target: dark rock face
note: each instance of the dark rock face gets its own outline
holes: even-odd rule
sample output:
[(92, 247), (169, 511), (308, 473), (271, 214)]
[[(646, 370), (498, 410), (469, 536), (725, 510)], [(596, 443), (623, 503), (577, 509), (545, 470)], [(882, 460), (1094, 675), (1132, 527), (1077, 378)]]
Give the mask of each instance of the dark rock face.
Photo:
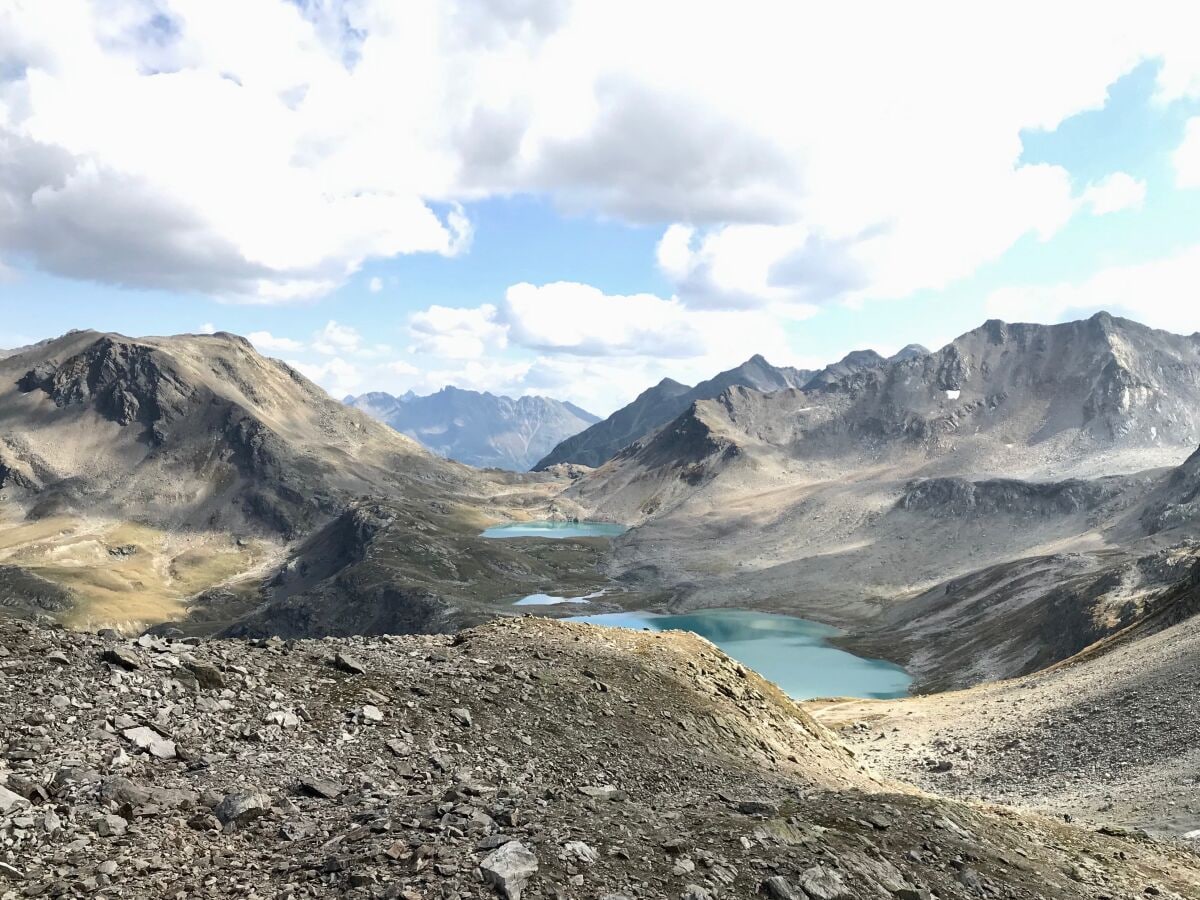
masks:
[(1152, 497), (1141, 517), (1141, 524), (1149, 534), (1156, 534), (1200, 520), (1200, 452), (1199, 450), (1171, 474), (1165, 485)]
[(123, 342), (104, 336), (83, 351), (58, 365), (44, 363), (28, 371), (18, 382), (18, 387), (25, 392), (44, 391), (60, 408), (71, 404), (91, 403), (97, 411), (121, 425), (128, 425), (139, 422), (150, 428), (161, 421), (167, 424), (183, 413), (194, 398), (191, 390), (164, 371), (151, 348)]
[(524, 471), (529, 469), (559, 442), (598, 422), (599, 418), (571, 403), (540, 396), (523, 396), (517, 399), (450, 387), (431, 395), (418, 397), (410, 392), (400, 398), (379, 391), (346, 398), (346, 402), (420, 442), (442, 456), (477, 467), (493, 467)]
[(1042, 516), (1067, 515), (1092, 510), (1119, 496), (1127, 488), (1127, 480), (1119, 478), (1093, 480), (1073, 479), (1061, 482), (1037, 483), (1011, 479), (995, 479), (975, 481), (954, 477), (927, 479), (912, 483), (897, 503), (900, 509), (931, 512), (937, 515), (955, 517), (1005, 515), (1033, 515)]
[[(873, 350), (853, 351), (837, 362), (826, 367), (803, 384), (803, 389), (807, 391), (821, 390), (835, 384), (850, 375), (885, 365), (889, 361)], [(894, 358), (912, 358), (912, 352)]]
[(75, 599), (69, 590), (18, 566), (10, 565), (0, 565), (0, 605), (8, 615), (32, 616), (65, 612), (74, 605)]

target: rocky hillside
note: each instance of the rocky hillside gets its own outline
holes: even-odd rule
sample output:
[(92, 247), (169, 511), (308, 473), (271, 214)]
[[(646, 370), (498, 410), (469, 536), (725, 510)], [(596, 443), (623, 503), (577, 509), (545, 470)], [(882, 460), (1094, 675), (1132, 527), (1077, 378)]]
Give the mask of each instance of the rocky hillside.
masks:
[(721, 373), (691, 388), (668, 378), (641, 394), (631, 403), (579, 434), (562, 442), (536, 464), (535, 469), (544, 470), (564, 462), (595, 467), (600, 465), (624, 448), (669, 422), (687, 409), (695, 400), (715, 398), (731, 386), (746, 386), (765, 392), (800, 387), (813, 377), (814, 373), (789, 367), (774, 367), (760, 355), (756, 355), (738, 367)]
[[(470, 602), (487, 604), (553, 585), (550, 566), (516, 548), (497, 554), (479, 547), (482, 527), (546, 503), (558, 489), (555, 476), (481, 472), (438, 457), (408, 437), (332, 399), (292, 368), (257, 354), (246, 340), (227, 334), (142, 338), (74, 331), (0, 359), (0, 604), (16, 612), (49, 614), (76, 627), (116, 625), (131, 631), (186, 616), (190, 628), (225, 629), (270, 602), (321, 589), (322, 614), (310, 618), (314, 633), (345, 632), (351, 622), (410, 623), (416, 631), (479, 619)], [(386, 506), (386, 529), (337, 529), (338, 521), (352, 521), (366, 498)], [(344, 571), (367, 558), (391, 573), (393, 593), (382, 593)], [(307, 539), (332, 534), (315, 570), (325, 575), (295, 577), (310, 564)], [(388, 603), (389, 612), (367, 610), (372, 603)], [(481, 560), (466, 576), (467, 558)]]
[(465, 898), (815, 898), (1075, 898), (1200, 895), (1197, 857), (1183, 848), (921, 794), (868, 773), (834, 736), (767, 684), (694, 636), (636, 634), (526, 618), (445, 637), (404, 637), (311, 642), (122, 640), (10, 623), (0, 625), (0, 881), (11, 896)]
[(968, 690), (921, 697), (901, 704), (849, 702), (823, 705), (821, 719), (836, 726), (867, 762), (938, 793), (1020, 806), (1110, 829), (1141, 829), (1197, 847), (1200, 842), (1200, 797), (1194, 772), (1200, 757), (1197, 725), (1191, 711), (1195, 691), (1200, 684), (1200, 622), (1194, 616), (1200, 605), (1200, 577), (1195, 572), (1167, 595), (1154, 613), (1060, 665), (1025, 677), (984, 685)]
[(598, 422), (599, 418), (573, 404), (540, 396), (523, 396), (516, 399), (447, 386), (434, 394), (419, 397), (411, 392), (398, 398), (380, 391), (348, 398), (344, 401), (420, 442), (441, 456), (478, 467), (495, 467), (521, 471), (527, 471), (559, 443)]
[(67, 513), (131, 519), (178, 528), (217, 528), (294, 536), (345, 507), (347, 500), (361, 494), (405, 492), (431, 483), (467, 485), (473, 476), (432, 456), (412, 441), (339, 404), (286, 364), (260, 356), (245, 339), (227, 334), (136, 339), (81, 330), (0, 359), (0, 483), (10, 504), (21, 505), (32, 519)]

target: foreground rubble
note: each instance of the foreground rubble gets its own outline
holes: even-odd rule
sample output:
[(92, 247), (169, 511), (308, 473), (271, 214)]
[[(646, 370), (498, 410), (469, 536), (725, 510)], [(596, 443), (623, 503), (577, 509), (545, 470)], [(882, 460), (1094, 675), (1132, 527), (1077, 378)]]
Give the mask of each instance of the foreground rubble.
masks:
[(642, 898), (883, 898), (1200, 896), (1200, 859), (1184, 850), (1132, 836), (1107, 835), (1005, 810), (932, 799), (866, 772), (835, 737), (768, 684), (693, 635), (625, 632), (524, 617), (456, 635), (247, 642), (83, 635), (17, 622), (0, 622), (0, 897), (46, 896), (145, 897)]

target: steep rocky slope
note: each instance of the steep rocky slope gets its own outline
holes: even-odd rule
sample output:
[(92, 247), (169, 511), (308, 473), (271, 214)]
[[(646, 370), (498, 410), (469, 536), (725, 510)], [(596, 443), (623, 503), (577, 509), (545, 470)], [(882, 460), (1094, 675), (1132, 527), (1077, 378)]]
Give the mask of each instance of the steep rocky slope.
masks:
[(429, 396), (408, 395), (396, 397), (380, 392), (345, 398), (345, 402), (413, 438), (440, 455), (475, 467), (496, 467), (520, 471), (528, 470), (559, 443), (598, 422), (599, 418), (573, 404), (541, 396), (523, 396), (516, 399), (448, 386)]
[(1193, 840), (1200, 838), (1200, 789), (1194, 774), (1200, 759), (1200, 731), (1193, 712), (1195, 692), (1200, 685), (1200, 570), (1192, 557), (1192, 571), (1161, 597), (1152, 613), (1058, 666), (1018, 679), (983, 685), (970, 690), (926, 696), (899, 704), (850, 702), (822, 704), (817, 715), (840, 730), (868, 763), (945, 795), (1003, 803), (1071, 817), (1088, 823), (1143, 828), (1162, 835)]
[(623, 448), (659, 428), (689, 408), (694, 401), (716, 397), (731, 386), (746, 386), (765, 392), (799, 387), (807, 382), (814, 373), (789, 367), (773, 367), (759, 354), (737, 367), (721, 373), (691, 388), (670, 379), (666, 379), (639, 395), (633, 402), (602, 421), (558, 445), (533, 467), (540, 471), (559, 464), (570, 463), (598, 467)]
[(1063, 898), (1200, 896), (1200, 867), (1193, 852), (1133, 836), (1116, 836), (1007, 810), (930, 798), (866, 772), (832, 735), (766, 683), (693, 636), (622, 632), (525, 619), (448, 636), (308, 642), (126, 642), (17, 624), (0, 624), (0, 741), (5, 749), (0, 791), (0, 878), (13, 896), (397, 897), (734, 898)]

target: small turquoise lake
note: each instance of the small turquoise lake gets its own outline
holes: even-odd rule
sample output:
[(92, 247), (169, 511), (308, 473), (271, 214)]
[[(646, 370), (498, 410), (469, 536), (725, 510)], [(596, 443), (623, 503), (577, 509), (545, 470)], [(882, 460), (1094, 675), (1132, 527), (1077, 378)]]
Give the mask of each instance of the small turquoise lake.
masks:
[(537, 537), (557, 539), (587, 537), (614, 537), (623, 533), (627, 530), (626, 526), (614, 523), (566, 521), (531, 521), (491, 527), (482, 532), (484, 538), (506, 538)]
[(901, 667), (889, 662), (858, 657), (828, 643), (828, 639), (841, 633), (838, 629), (800, 618), (736, 609), (714, 609), (676, 615), (665, 615), (643, 612), (628, 612), (571, 617), (571, 621), (585, 622), (605, 626), (659, 631), (686, 630), (705, 637), (729, 655), (775, 683), (788, 695), (797, 700), (842, 696), (883, 699), (907, 696), (911, 678)]

